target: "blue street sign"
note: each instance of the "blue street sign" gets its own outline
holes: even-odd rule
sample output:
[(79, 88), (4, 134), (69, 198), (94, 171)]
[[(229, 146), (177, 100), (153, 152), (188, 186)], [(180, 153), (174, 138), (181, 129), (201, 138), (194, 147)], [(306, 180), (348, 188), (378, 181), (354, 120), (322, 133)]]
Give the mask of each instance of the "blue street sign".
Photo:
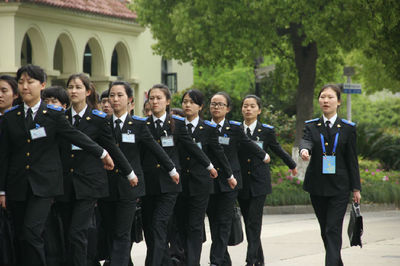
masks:
[(344, 83), (343, 86), (343, 93), (352, 94), (361, 94), (361, 84), (356, 84)]

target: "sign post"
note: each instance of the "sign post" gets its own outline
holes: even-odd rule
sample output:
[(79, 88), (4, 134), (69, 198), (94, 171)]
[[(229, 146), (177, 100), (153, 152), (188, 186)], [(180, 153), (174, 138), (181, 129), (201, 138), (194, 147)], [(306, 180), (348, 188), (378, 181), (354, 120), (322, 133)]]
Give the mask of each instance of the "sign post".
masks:
[(343, 69), (344, 74), (347, 78), (347, 83), (343, 84), (343, 93), (347, 93), (347, 120), (351, 121), (352, 120), (351, 107), (351, 94), (361, 94), (361, 84), (351, 84), (351, 78), (355, 73), (355, 71), (353, 67), (344, 67), (344, 71)]

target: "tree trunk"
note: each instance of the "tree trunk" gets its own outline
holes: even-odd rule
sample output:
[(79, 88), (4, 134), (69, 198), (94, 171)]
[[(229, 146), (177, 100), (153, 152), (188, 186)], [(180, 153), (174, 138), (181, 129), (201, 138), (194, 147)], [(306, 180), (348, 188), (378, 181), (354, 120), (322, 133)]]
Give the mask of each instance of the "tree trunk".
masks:
[(305, 37), (304, 35), (298, 35), (301, 24), (290, 24), (290, 34), (294, 52), (296, 66), (298, 73), (298, 80), (296, 110), (296, 130), (294, 147), (298, 147), (300, 141), (303, 135), (304, 120), (305, 121), (313, 117), (313, 107), (314, 91), (316, 76), (316, 67), (318, 55), (317, 46), (317, 42), (310, 42), (307, 46), (303, 46), (302, 42), (304, 41)]
[(314, 91), (316, 76), (316, 67), (318, 56), (317, 44), (315, 41), (309, 42), (307, 46), (303, 46), (303, 42), (305, 39), (305, 35), (299, 35), (300, 24), (290, 24), (290, 35), (295, 57), (295, 62), (298, 74), (298, 80), (296, 110), (296, 124), (295, 141), (292, 153), (292, 158), (296, 161), (298, 170), (298, 178), (303, 179), (304, 181), (305, 172), (309, 162), (304, 162), (299, 156), (299, 151), (298, 146), (303, 135), (304, 121), (312, 118), (313, 112), (313, 107)]

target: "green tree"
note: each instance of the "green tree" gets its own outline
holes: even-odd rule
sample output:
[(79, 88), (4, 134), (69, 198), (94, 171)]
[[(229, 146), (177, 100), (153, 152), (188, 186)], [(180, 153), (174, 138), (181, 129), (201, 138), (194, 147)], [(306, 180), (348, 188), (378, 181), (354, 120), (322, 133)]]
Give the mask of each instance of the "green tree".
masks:
[[(179, 59), (183, 61), (193, 61), (199, 65), (227, 65), (232, 66), (239, 60), (251, 67), (254, 63), (254, 59), (264, 55), (276, 56), (287, 63), (289, 71), (293, 65), (297, 75), (296, 110), (297, 119), (295, 144), (297, 145), (302, 135), (303, 122), (312, 117), (313, 109), (314, 88), (318, 82), (317, 74), (332, 71), (340, 60), (340, 51), (347, 51), (362, 46), (368, 36), (369, 16), (363, 16), (367, 6), (367, 1), (359, 0), (262, 0), (258, 1), (250, 0), (223, 0), (219, 1), (209, 0), (135, 0), (135, 7), (139, 20), (144, 25), (149, 26), (157, 42), (154, 46), (156, 53), (161, 54), (165, 57)], [(317, 69), (318, 62), (323, 61), (324, 68)]]

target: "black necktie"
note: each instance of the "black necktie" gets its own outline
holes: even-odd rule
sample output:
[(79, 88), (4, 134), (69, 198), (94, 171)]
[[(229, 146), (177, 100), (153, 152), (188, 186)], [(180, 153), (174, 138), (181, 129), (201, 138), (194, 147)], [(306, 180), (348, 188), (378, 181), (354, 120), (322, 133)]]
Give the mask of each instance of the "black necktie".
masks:
[(121, 143), (122, 141), (122, 133), (120, 125), (123, 122), (119, 119), (116, 119), (115, 122), (116, 126), (115, 127), (115, 136), (117, 143)]
[(326, 123), (326, 128), (328, 135), (329, 141), (331, 138), (331, 134), (330, 121), (328, 120), (324, 123)]
[(161, 124), (161, 120), (159, 119), (157, 119), (156, 122), (156, 131), (158, 136), (161, 136), (161, 128), (162, 128)]
[(220, 134), (221, 132), (221, 125), (219, 124), (217, 124), (217, 129)]
[(32, 109), (30, 107), (27, 111), (27, 114), (25, 119), (26, 127), (29, 130), (34, 128), (33, 117), (32, 113)]
[(77, 128), (79, 126), (81, 118), (77, 113), (74, 117), (75, 120), (73, 126)]
[(189, 123), (188, 122), (187, 126), (189, 134), (192, 136), (193, 132), (192, 130), (193, 126), (193, 124)]
[(249, 127), (247, 127), (246, 133), (249, 138), (251, 138), (252, 134), (251, 136), (251, 131)]

